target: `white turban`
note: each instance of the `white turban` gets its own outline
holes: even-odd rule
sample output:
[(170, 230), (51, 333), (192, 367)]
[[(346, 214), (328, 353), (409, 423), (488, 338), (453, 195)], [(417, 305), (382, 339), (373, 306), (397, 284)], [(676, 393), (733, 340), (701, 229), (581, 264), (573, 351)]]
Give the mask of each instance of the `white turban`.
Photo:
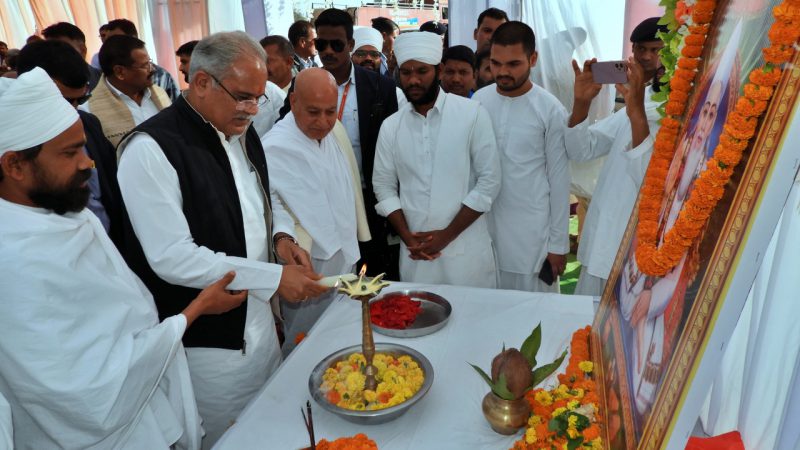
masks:
[(377, 51), (382, 51), (383, 41), (383, 37), (379, 31), (370, 27), (359, 27), (353, 31), (353, 37), (355, 42), (354, 46), (354, 50), (357, 50), (366, 45), (374, 46)]
[(399, 35), (396, 39), (394, 45), (394, 51), (398, 66), (409, 60), (415, 60), (426, 64), (437, 65), (441, 62), (443, 47), (443, 43), (442, 39), (439, 35), (429, 32), (407, 32)]
[(51, 140), (63, 132), (80, 119), (74, 107), (65, 100), (55, 84), (43, 69), (37, 67), (21, 75), (17, 79), (0, 83), (0, 117), (2, 117), (2, 131), (0, 131), (0, 156), (9, 151), (25, 150)]

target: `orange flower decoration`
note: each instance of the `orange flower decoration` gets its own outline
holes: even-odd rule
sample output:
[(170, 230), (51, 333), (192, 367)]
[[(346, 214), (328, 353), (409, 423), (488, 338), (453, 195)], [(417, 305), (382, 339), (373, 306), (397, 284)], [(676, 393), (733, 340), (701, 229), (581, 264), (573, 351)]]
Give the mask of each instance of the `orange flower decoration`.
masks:
[(667, 230), (661, 248), (656, 247), (659, 226), (658, 222), (667, 173), (663, 169), (672, 162), (675, 151), (677, 117), (683, 115), (683, 93), (688, 97), (691, 92), (691, 80), (686, 72), (699, 66), (698, 58), (704, 50), (699, 37), (707, 34), (708, 24), (713, 18), (716, 4), (711, 0), (700, 0), (695, 4), (692, 16), (696, 25), (690, 26), (674, 76), (670, 81), (670, 88), (683, 92), (674, 96), (672, 91), (664, 111), (669, 115), (662, 120), (662, 127), (657, 134), (654, 149), (641, 191), (637, 229), (638, 245), (635, 251), (636, 260), (641, 272), (651, 276), (663, 276), (679, 262), (686, 250), (698, 237), (720, 199), (724, 196), (725, 188), (751, 139), (756, 133), (759, 118), (766, 110), (782, 74), (780, 66), (792, 58), (796, 41), (800, 38), (800, 0), (786, 0), (772, 10), (776, 20), (768, 34), (772, 44), (763, 50), (766, 65), (752, 71), (740, 97), (736, 100), (734, 111), (728, 114), (718, 144), (703, 170), (695, 181), (692, 191), (672, 228)]
[(377, 444), (366, 436), (365, 434), (359, 433), (352, 437), (345, 437), (337, 439), (332, 442), (322, 438), (316, 445), (317, 450), (378, 450)]

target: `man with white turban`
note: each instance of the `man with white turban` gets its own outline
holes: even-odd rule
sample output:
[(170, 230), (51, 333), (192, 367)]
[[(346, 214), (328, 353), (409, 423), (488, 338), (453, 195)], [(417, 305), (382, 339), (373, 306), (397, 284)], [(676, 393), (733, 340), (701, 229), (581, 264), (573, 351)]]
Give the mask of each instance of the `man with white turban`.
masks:
[(382, 47), (383, 39), (379, 31), (370, 27), (360, 27), (354, 29), (353, 36), (354, 42), (353, 51), (351, 58), (353, 63), (370, 70), (380, 73), (381, 61), (382, 54), (379, 49)]
[(409, 103), (385, 121), (379, 134), (373, 178), (379, 214), (386, 216), (402, 239), (400, 261), (401, 281), (461, 285), (491, 288), (496, 286), (495, 258), (484, 212), (489, 211), (500, 188), (501, 174), (494, 133), (489, 115), (481, 105), (459, 96), (445, 93), (438, 85), (443, 43), (438, 35), (426, 32), (414, 32), (400, 35), (395, 42), (395, 53), (399, 67), (400, 83)]
[(79, 115), (65, 99), (44, 70), (36, 68), (14, 80), (0, 80), (0, 114), (5, 120), (0, 139), (0, 283), (0, 395), (9, 402), (13, 416), (16, 449), (67, 448), (167, 448), (198, 449), (202, 432), (181, 337), (200, 315), (222, 313), (242, 303), (246, 293), (231, 294), (224, 291), (235, 275), (230, 273), (204, 290), (184, 309), (160, 322), (152, 297), (125, 263), (94, 213), (87, 209), (92, 161), (83, 150), (85, 139)]

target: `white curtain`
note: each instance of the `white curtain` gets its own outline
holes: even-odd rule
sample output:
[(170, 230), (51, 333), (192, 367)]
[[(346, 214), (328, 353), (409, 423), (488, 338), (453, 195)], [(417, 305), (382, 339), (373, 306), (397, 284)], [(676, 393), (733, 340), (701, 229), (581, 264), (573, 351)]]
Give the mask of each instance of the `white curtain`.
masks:
[(245, 26), (244, 15), (241, 1), (208, 0), (207, 5), (208, 11), (209, 33), (214, 33), (222, 31), (233, 31), (238, 30), (245, 31)]
[(288, 30), (294, 21), (294, 9), (292, 0), (263, 0), (263, 7), (265, 12), (266, 22), (266, 34), (271, 35), (278, 34), (276, 35), (288, 36)]
[(798, 371), (800, 363), (800, 323), (797, 319), (797, 294), (800, 290), (800, 277), (796, 274), (800, 263), (797, 250), (800, 246), (800, 179), (796, 179), (745, 305), (722, 361), (720, 367), (700, 416), (701, 424), (708, 435), (717, 435), (733, 430), (739, 430), (747, 450), (791, 450), (800, 448), (800, 430), (797, 417), (800, 400), (800, 387), (798, 383)]
[(32, 34), (36, 24), (34, 15), (29, 1), (15, 0), (2, 0), (0, 7), (0, 39), (7, 43), (9, 49), (14, 48), (20, 48), (25, 45), (27, 37)]
[(480, 13), (493, 6), (506, 12), (511, 20), (520, 20), (520, 1), (516, 0), (481, 0), (471, 1), (455, 0), (448, 3), (448, 26), (449, 42), (451, 46), (460, 45), (465, 45), (475, 50), (476, 43), (473, 37), (473, 32), (477, 25), (477, 19)]

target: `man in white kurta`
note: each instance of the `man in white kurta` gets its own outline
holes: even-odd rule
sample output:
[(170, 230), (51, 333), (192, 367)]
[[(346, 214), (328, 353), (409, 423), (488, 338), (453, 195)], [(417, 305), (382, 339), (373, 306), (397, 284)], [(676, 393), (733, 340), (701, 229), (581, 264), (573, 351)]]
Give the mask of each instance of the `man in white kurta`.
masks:
[(92, 162), (82, 150), (85, 141), (82, 124), (74, 110), (43, 70), (36, 68), (14, 81), (0, 83), (0, 113), (6, 120), (0, 142), (0, 217), (0, 286), (0, 393), (10, 404), (13, 415), (15, 447), (19, 449), (63, 448), (169, 448), (198, 449), (202, 433), (181, 338), (185, 330), (202, 314), (221, 313), (242, 303), (244, 294), (230, 295), (224, 290), (234, 274), (203, 291), (183, 312), (160, 321), (151, 295), (125, 263), (96, 216), (86, 208), (89, 195), (88, 181)]
[(286, 96), (286, 92), (274, 83), (268, 80), (265, 87), (265, 94), (267, 101), (263, 106), (259, 107), (259, 111), (253, 118), (253, 125), (260, 138), (264, 138), (279, 118), (279, 113), (281, 108), (284, 103)]
[[(626, 107), (598, 122), (589, 125), (585, 115), (592, 100), (602, 86), (591, 80), (591, 61), (587, 61), (582, 72), (575, 62), (574, 68), (576, 78), (573, 112), (565, 136), (567, 154), (571, 160), (585, 161), (608, 155), (601, 170), (590, 206), (587, 213), (577, 257), (583, 266), (575, 294), (598, 296), (602, 294), (639, 191), (653, 148), (653, 138), (658, 128), (659, 115), (657, 111), (658, 103), (651, 99), (653, 93), (652, 86), (644, 87), (641, 66), (632, 59), (629, 71), (631, 75), (626, 93)], [(637, 127), (636, 134), (632, 128), (632, 122)]]
[(373, 178), (378, 213), (387, 217), (401, 238), (400, 273), (402, 281), (473, 286), (493, 288), (497, 285), (494, 253), (485, 215), (491, 208), (500, 186), (500, 170), (494, 134), (488, 114), (482, 106), (467, 99), (443, 92), (439, 87), (437, 66), (442, 58), (441, 38), (433, 33), (419, 32), (401, 35), (395, 42), (395, 52), (400, 68), (400, 83), (410, 102), (385, 121), (379, 134)]
[[(187, 205), (182, 196), (182, 187), (198, 190), (231, 189), (227, 186), (211, 187), (208, 181), (195, 178), (180, 180), (176, 169), (152, 134), (136, 132), (120, 145), (119, 183), (131, 224), (149, 266), (159, 278), (173, 285), (196, 288), (230, 270), (238, 272), (231, 289), (249, 289), (243, 335), (238, 349), (207, 346), (191, 346), (186, 349), (199, 410), (207, 433), (202, 446), (209, 449), (281, 363), (278, 338), (269, 303), (276, 291), (292, 301), (319, 295), (326, 290), (315, 283), (316, 276), (311, 271), (307, 256), (292, 240), (293, 224), (273, 189), (262, 184), (266, 175), (259, 175), (243, 143), (261, 145), (248, 129), (267, 80), (264, 49), (242, 32), (216, 33), (200, 41), (193, 52), (190, 89), (164, 114), (179, 110), (185, 129), (199, 122), (204, 133), (211, 127), (219, 142), (206, 144), (223, 153), (239, 202), (230, 206), (240, 211), (247, 257), (231, 256), (197, 244), (184, 209)], [(213, 74), (210, 61), (231, 44), (240, 49), (225, 72)], [(269, 264), (272, 239), (279, 258), (292, 265)]]
[[(353, 273), (354, 266), (360, 257), (357, 237), (368, 241), (369, 235), (363, 203), (358, 167), (344, 129), (336, 119), (337, 93), (335, 81), (328, 71), (318, 68), (309, 68), (298, 74), (290, 100), (292, 109), (262, 140), (269, 166), (270, 183), (295, 219), (294, 234), (303, 248), (309, 251), (314, 271), (324, 276)], [(307, 332), (337, 295), (332, 291), (300, 303), (282, 302), (281, 307), (286, 338), (283, 346), (284, 352), (292, 350), (299, 334)], [(339, 126), (339, 135), (333, 130)], [(321, 111), (322, 117), (313, 113)]]
[[(503, 23), (495, 32), (491, 46), (492, 70), (497, 84), (482, 88), (471, 97), (482, 104), (489, 112), (495, 131), (502, 169), (502, 187), (489, 215), (493, 241), (496, 248), (500, 288), (544, 292), (558, 292), (557, 276), (563, 272), (569, 247), (568, 232), (569, 208), (569, 175), (563, 137), (567, 113), (556, 98), (529, 80), (529, 73), (536, 60), (533, 44), (533, 33), (527, 25), (515, 21)], [(555, 280), (549, 285), (539, 279), (540, 271), (546, 260), (550, 264)]]

